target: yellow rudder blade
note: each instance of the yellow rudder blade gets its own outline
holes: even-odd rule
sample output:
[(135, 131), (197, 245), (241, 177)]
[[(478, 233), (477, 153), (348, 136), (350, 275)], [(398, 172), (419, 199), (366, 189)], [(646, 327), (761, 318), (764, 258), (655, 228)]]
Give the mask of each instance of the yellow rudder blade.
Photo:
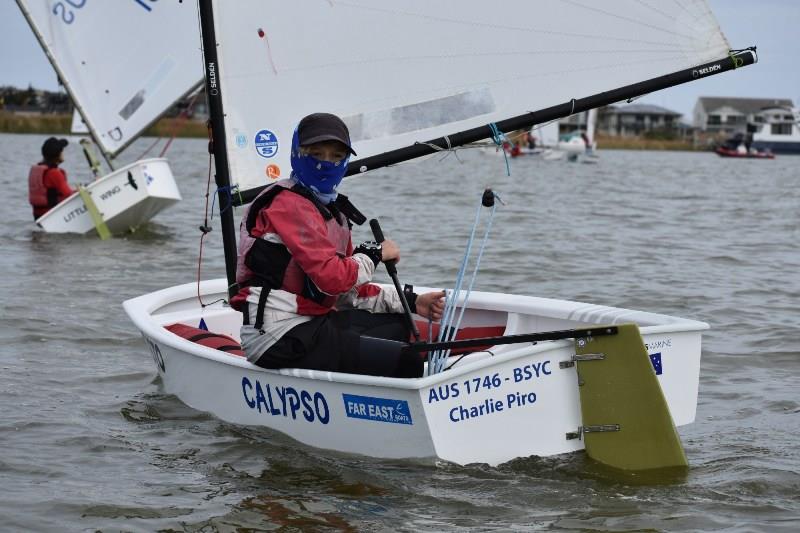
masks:
[(688, 467), (688, 463), (664, 396), (637, 326), (633, 324), (618, 325), (618, 334), (576, 339), (576, 357), (583, 425), (581, 431), (588, 457), (609, 466), (625, 470), (645, 470), (661, 468)]
[(79, 185), (78, 191), (92, 219), (98, 234), (102, 241), (111, 237), (111, 233), (103, 219), (102, 216), (92, 198), (90, 193), (83, 187)]

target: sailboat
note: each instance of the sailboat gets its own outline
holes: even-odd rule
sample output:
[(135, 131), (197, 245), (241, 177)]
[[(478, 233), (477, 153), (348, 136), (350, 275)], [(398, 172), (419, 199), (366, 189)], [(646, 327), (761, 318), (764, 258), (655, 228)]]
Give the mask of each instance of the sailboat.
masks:
[(577, 130), (561, 135), (557, 144), (557, 149), (567, 155), (567, 159), (571, 161), (596, 162), (595, 152), (596, 148), (595, 132), (597, 116), (597, 109), (591, 109), (582, 114), (585, 116), (585, 129), (580, 122)]
[[(459, 338), (450, 341), (409, 343), (410, 350), (461, 349), (460, 362), (411, 380), (296, 369), (266, 370), (250, 364), (237, 348), (242, 317), (226, 303), (235, 290), (236, 242), (232, 203), (248, 203), (268, 182), (288, 174), (290, 138), (300, 116), (323, 110), (346, 118), (359, 159), (349, 164), (348, 175), (360, 174), (521, 129), (755, 63), (754, 49), (732, 52), (706, 2), (661, 2), (657, 10), (645, 2), (619, 1), (598, 6), (590, 2), (552, 0), (547, 7), (519, 0), (495, 9), (479, 1), (450, 2), (367, 0), (269, 3), (244, 1), (199, 0), (199, 6), (227, 278), (178, 285), (125, 301), (123, 307), (146, 341), (165, 390), (189, 405), (232, 423), (272, 428), (310, 446), (383, 458), (437, 458), (461, 464), (480, 462), (495, 465), (518, 457), (543, 456), (585, 450), (591, 458), (616, 468), (640, 470), (687, 465), (676, 427), (695, 421), (702, 338), (707, 323), (662, 314), (525, 295), (458, 291), (452, 296), (465, 311)], [(544, 87), (522, 103), (518, 94), (530, 94), (530, 87)]]
[(173, 104), (199, 87), (202, 82), (201, 58), (197, 39), (196, 12), (191, 6), (162, 2), (52, 2), (44, 0), (17, 0), (18, 5), (72, 100), (76, 111), (111, 170), (60, 203), (35, 222), (46, 232), (90, 234), (96, 231), (103, 237), (132, 230), (149, 220), (163, 209), (179, 201), (181, 196), (167, 160), (163, 158), (144, 159), (115, 169), (112, 160)]

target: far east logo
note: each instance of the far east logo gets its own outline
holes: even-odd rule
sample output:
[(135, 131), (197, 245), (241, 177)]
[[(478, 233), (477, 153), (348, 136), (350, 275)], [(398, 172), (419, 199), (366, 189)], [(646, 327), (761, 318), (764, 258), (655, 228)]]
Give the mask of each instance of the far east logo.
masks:
[(247, 139), (245, 134), (240, 133), (235, 135), (235, 143), (238, 148), (245, 148), (247, 144)]
[(262, 157), (269, 158), (273, 157), (278, 152), (278, 141), (276, 136), (271, 131), (264, 129), (256, 133), (254, 141), (254, 144), (257, 151)]
[(407, 401), (354, 395), (346, 394), (342, 394), (347, 418), (348, 417), (380, 422), (413, 425), (409, 407)]

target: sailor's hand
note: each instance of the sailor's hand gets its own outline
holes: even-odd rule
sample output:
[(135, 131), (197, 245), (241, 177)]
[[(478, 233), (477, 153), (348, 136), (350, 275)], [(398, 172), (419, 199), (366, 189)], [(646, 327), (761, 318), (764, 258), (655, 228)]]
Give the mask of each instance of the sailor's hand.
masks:
[(445, 291), (437, 291), (418, 295), (416, 299), (416, 313), (423, 317), (438, 321), (442, 318), (445, 304)]
[(399, 262), (400, 257), (400, 253), (398, 245), (393, 241), (389, 239), (385, 239), (382, 243), (382, 261), (385, 263), (391, 261)]

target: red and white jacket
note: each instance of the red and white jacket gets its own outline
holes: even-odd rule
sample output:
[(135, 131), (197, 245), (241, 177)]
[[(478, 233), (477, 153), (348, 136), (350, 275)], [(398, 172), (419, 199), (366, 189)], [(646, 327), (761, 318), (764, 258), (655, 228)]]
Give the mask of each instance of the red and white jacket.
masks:
[[(244, 300), (248, 302), (249, 324), (242, 327), (242, 343), (249, 360), (256, 361), (268, 347), (295, 326), (336, 309), (364, 309), (373, 312), (403, 312), (402, 305), (393, 287), (369, 283), (375, 270), (374, 262), (366, 254), (354, 254), (349, 224), (343, 214), (337, 212), (327, 219), (312, 200), (290, 190), (295, 184), (294, 179), (280, 180), (264, 190), (259, 196), (266, 194), (274, 195), (270, 203), (257, 214), (253, 228), (248, 232), (247, 224), (250, 208), (259, 204), (258, 197), (245, 212), (241, 222), (237, 266), (237, 281), (241, 288), (231, 302), (234, 308), (244, 310)], [(256, 276), (245, 264), (245, 259), (257, 239), (285, 246), (291, 256), (285, 270), (280, 288), (271, 289), (265, 303), (263, 326), (260, 331), (253, 327), (262, 287), (250, 285)], [(307, 281), (312, 282), (319, 295), (313, 299), (308, 297)], [(288, 189), (276, 194), (272, 187)]]

